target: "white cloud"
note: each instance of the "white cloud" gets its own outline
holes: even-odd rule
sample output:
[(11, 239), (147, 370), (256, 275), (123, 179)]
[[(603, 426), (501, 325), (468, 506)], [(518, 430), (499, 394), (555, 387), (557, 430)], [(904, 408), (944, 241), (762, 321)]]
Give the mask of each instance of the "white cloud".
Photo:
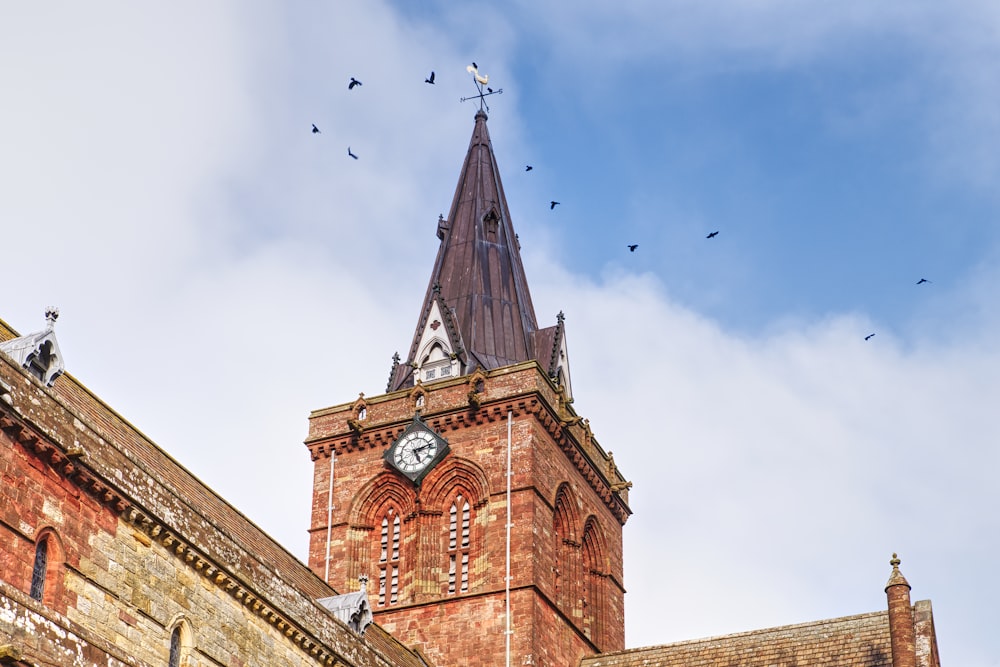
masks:
[[(997, 520), (989, 509), (1000, 501), (992, 476), (1000, 463), (994, 408), (1000, 400), (998, 330), (976, 332), (976, 343), (936, 344), (905, 351), (891, 335), (862, 340), (871, 324), (856, 316), (839, 316), (750, 339), (725, 332), (714, 323), (674, 305), (661, 286), (647, 276), (614, 275), (597, 285), (554, 270), (532, 278), (543, 303), (556, 298), (566, 311), (578, 409), (591, 420), (596, 436), (634, 483), (630, 501), (636, 513), (625, 527), (628, 644), (642, 645), (880, 609), (888, 556), (896, 549), (920, 575), (909, 574), (916, 600), (930, 597), (953, 608), (976, 605), (988, 584), (969, 594), (953, 580), (955, 551), (990, 554), (1000, 546)], [(939, 618), (938, 631), (951, 645), (988, 630), (985, 622)]]
[[(0, 57), (19, 66), (0, 70), (6, 103), (0, 108), (0, 211), (4, 225), (6, 287), (0, 317), (22, 331), (40, 329), (46, 304), (63, 307), (57, 330), (71, 372), (301, 558), (305, 553), (311, 467), (304, 445), (308, 411), (382, 391), (393, 351), (407, 347), (437, 244), (433, 221), (448, 208), (472, 126), (473, 107), (457, 101), (471, 92), (461, 69), (470, 58), (496, 62), (497, 81), (521, 44), (519, 17), (460, 9), (438, 27), (402, 18), (382, 4), (361, 3), (300, 13), (252, 13), (225, 4), (185, 11), (63, 6), (54, 14), (32, 6), (0, 9)], [(994, 264), (987, 263), (964, 284), (938, 280), (919, 319), (933, 333), (906, 343), (861, 313), (782, 321), (755, 338), (736, 334), (685, 308), (652, 276), (610, 271), (596, 282), (552, 261), (569, 231), (526, 213), (544, 189), (514, 182), (521, 156), (538, 149), (523, 145), (521, 119), (508, 111), (490, 119), (541, 324), (566, 312), (577, 407), (632, 481), (633, 517), (625, 528), (628, 643), (638, 645), (880, 609), (889, 553), (899, 550), (916, 598), (934, 598), (943, 653), (951, 657), (993, 635), (983, 604), (1000, 593), (987, 577), (968, 582), (968, 560), (997, 551), (996, 424), (999, 367)], [(618, 5), (613, 15), (579, 8), (567, 14), (541, 14), (556, 40), (533, 66), (544, 76), (586, 77), (599, 58), (620, 69), (646, 57), (724, 59), (740, 53), (774, 68), (818, 59), (891, 26), (892, 34), (924, 35), (939, 17), (947, 28), (982, 16), (984, 45), (995, 10), (945, 17), (927, 5), (805, 7), (782, 2), (742, 2), (721, 14), (701, 3)], [(959, 69), (956, 91), (982, 94), (971, 114), (986, 119), (953, 131), (968, 140), (989, 123), (992, 88), (979, 69)], [(489, 27), (491, 40), (455, 44), (449, 22)], [(939, 64), (972, 62), (976, 56), (942, 37), (929, 53), (960, 54)], [(960, 98), (935, 112), (942, 126), (962, 112)], [(502, 96), (505, 109), (519, 108), (516, 85)], [(345, 90), (352, 74), (366, 82), (359, 91)], [(954, 336), (938, 335), (948, 318), (957, 324)], [(577, 60), (571, 69), (545, 67), (560, 59)], [(430, 68), (438, 71), (435, 88), (422, 83)], [(941, 146), (959, 144), (942, 130)], [(362, 159), (346, 158), (348, 144)]]

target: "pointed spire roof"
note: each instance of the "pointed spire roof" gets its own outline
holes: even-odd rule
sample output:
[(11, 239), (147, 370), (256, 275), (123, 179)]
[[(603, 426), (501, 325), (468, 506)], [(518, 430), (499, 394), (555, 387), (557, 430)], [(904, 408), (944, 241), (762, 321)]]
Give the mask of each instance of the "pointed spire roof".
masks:
[[(487, 127), (487, 114), (481, 110), (476, 113), (474, 130), (459, 178), (449, 215), (438, 220), (437, 233), (441, 241), (406, 362), (394, 366), (388, 388), (389, 392), (413, 384), (416, 376), (423, 380), (470, 373), (477, 368), (490, 370), (536, 358), (548, 372), (554, 346), (562, 333), (549, 332), (541, 350), (536, 350), (536, 336), (539, 332), (515, 233)], [(419, 373), (428, 363), (427, 372)]]

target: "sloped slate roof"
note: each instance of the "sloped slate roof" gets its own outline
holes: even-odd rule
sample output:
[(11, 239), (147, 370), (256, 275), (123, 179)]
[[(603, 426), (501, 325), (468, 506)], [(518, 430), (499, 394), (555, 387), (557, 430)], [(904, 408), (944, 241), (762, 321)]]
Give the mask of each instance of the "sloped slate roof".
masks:
[(656, 646), (634, 649), (584, 658), (579, 664), (583, 667), (892, 667), (888, 611), (872, 613)]

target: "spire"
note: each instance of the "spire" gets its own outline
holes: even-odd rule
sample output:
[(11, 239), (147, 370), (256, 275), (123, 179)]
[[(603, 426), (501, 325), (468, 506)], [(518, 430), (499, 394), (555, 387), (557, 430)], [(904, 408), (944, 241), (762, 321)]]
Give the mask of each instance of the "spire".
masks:
[(487, 114), (481, 109), (475, 114), (475, 126), (448, 216), (437, 220), (436, 232), (441, 241), (406, 362), (397, 366), (390, 379), (390, 392), (413, 384), (416, 379), (425, 381), (469, 373), (478, 368), (489, 370), (537, 358), (544, 369), (551, 373), (552, 345), (561, 343), (561, 336), (549, 331), (541, 349), (536, 349), (536, 336), (539, 332), (516, 237), (487, 127)]

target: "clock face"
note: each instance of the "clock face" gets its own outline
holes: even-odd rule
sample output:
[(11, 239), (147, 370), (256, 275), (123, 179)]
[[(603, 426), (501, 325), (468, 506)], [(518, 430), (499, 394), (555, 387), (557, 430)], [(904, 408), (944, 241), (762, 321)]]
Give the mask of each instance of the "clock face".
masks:
[(447, 440), (438, 435), (419, 419), (419, 415), (415, 415), (414, 420), (398, 439), (386, 450), (383, 456), (386, 463), (408, 478), (415, 484), (419, 485), (424, 476), (439, 462), (447, 456), (450, 450)]
[(414, 431), (405, 435), (397, 444), (392, 454), (393, 463), (402, 473), (412, 473), (421, 471), (428, 467), (438, 454), (438, 441), (432, 434), (425, 431)]

